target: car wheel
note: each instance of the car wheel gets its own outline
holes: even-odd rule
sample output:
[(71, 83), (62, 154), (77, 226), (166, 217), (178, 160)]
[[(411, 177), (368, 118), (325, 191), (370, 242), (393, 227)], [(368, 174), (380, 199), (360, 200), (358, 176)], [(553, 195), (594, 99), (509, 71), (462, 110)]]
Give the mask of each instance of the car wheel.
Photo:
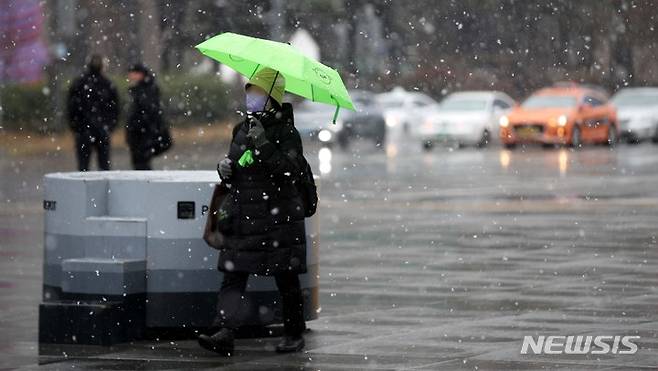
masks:
[(606, 144), (611, 147), (616, 145), (618, 141), (618, 137), (617, 132), (615, 125), (609, 123), (608, 127), (608, 131)]
[(511, 150), (516, 148), (516, 143), (504, 143), (503, 145), (505, 149)]
[(632, 133), (628, 133), (626, 137), (626, 143), (631, 145), (635, 145), (640, 143), (639, 137)]
[(339, 145), (339, 147), (343, 150), (347, 150), (349, 146), (350, 138), (350, 134), (345, 130), (341, 130), (343, 131), (340, 131), (337, 137), (337, 141)]
[(651, 139), (652, 143), (654, 144), (658, 144), (658, 128), (656, 128), (656, 130), (654, 134)]
[(486, 128), (482, 133), (481, 139), (480, 140), (477, 144), (477, 147), (480, 148), (485, 148), (489, 144), (491, 137), (490, 139), (490, 134), (488, 130)]
[(338, 143), (341, 150), (345, 150), (349, 149), (349, 140), (347, 139), (341, 139), (343, 140), (339, 140)]
[(433, 143), (431, 141), (427, 140), (422, 143), (422, 146), (423, 150), (428, 151), (432, 150), (433, 147)]
[(384, 148), (386, 141), (386, 130), (385, 123), (382, 121), (380, 124), (381, 129), (377, 131), (374, 137), (375, 146)]
[(571, 134), (570, 146), (575, 149), (578, 149), (582, 147), (582, 143), (581, 130), (578, 125), (573, 127)]

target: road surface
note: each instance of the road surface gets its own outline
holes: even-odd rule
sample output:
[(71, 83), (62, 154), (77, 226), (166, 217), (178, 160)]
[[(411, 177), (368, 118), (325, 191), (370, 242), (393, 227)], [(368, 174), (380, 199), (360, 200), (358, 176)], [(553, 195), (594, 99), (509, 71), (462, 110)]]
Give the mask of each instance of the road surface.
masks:
[[(40, 299), (42, 231), (41, 178), (45, 172), (73, 170), (73, 156), (69, 151), (17, 157), (0, 155), (0, 329), (1, 368), (46, 369), (192, 369), (224, 366), (228, 369), (480, 369), (614, 369), (628, 367), (654, 369), (658, 364), (658, 243), (658, 146), (587, 147), (581, 150), (531, 148), (508, 151), (495, 146), (485, 150), (440, 148), (424, 153), (416, 141), (403, 141), (380, 148), (358, 143), (349, 152), (322, 150), (308, 144), (306, 152), (315, 171), (322, 174), (321, 212), (320, 319), (308, 323), (305, 352), (285, 355), (273, 353), (278, 337), (238, 339), (234, 358), (223, 359), (198, 347), (193, 339), (148, 340), (107, 348), (38, 346), (37, 340), (37, 306)], [(639, 336), (636, 354), (520, 354), (524, 336), (600, 335)], [(198, 147), (180, 146), (154, 164), (157, 169), (213, 169), (226, 144)], [(124, 150), (116, 150), (114, 168), (128, 169), (128, 157)]]

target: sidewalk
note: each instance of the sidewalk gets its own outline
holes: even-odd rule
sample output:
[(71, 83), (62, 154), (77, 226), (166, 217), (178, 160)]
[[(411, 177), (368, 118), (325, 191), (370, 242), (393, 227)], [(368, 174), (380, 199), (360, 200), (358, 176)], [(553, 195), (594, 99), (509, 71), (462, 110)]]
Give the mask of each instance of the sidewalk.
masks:
[[(14, 157), (44, 154), (62, 151), (73, 152), (74, 146), (73, 134), (69, 131), (45, 135), (37, 133), (29, 133), (18, 131), (12, 131), (0, 130), (0, 153)], [(170, 128), (175, 145), (185, 146), (192, 145), (206, 145), (211, 143), (229, 141), (231, 133), (231, 126), (227, 123), (217, 123), (210, 126), (198, 126), (179, 128)], [(124, 129), (117, 129), (112, 135), (112, 143), (113, 149), (127, 149)]]

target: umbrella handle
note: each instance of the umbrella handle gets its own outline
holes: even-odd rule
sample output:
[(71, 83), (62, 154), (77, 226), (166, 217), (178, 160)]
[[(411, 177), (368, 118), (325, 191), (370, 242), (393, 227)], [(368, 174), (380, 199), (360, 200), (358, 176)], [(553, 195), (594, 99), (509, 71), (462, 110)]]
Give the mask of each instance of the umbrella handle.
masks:
[(337, 119), (340, 108), (340, 107), (336, 99), (332, 96), (331, 97), (334, 101), (336, 104), (336, 109), (333, 118), (332, 122), (335, 126), (336, 122), (336, 118)]

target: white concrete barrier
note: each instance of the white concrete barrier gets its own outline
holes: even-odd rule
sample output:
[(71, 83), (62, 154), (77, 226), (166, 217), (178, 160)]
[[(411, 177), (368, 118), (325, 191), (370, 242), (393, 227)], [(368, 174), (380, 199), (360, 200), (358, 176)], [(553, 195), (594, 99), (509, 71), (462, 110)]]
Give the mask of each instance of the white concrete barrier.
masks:
[[(106, 172), (79, 172), (46, 174), (44, 184), (45, 192), (44, 203), (45, 221), (43, 283), (43, 304), (41, 310), (40, 339), (45, 342), (62, 342), (62, 337), (53, 332), (63, 331), (47, 327), (45, 321), (57, 311), (57, 303), (64, 303), (71, 312), (70, 302), (78, 302), (82, 305), (104, 303), (143, 303), (134, 310), (144, 313), (127, 313), (128, 321), (137, 322), (141, 320), (146, 328), (191, 328), (208, 326), (215, 314), (215, 305), (223, 274), (216, 269), (217, 251), (206, 245), (202, 238), (210, 198), (219, 175), (213, 171), (110, 171)], [(278, 295), (273, 277), (250, 276), (246, 296), (251, 301), (250, 325), (280, 324), (281, 318)], [(319, 227), (316, 215), (306, 220), (308, 273), (300, 275), (307, 321), (318, 317), (318, 271)], [(75, 335), (76, 342), (85, 342)], [(129, 306), (123, 305), (124, 315)]]

